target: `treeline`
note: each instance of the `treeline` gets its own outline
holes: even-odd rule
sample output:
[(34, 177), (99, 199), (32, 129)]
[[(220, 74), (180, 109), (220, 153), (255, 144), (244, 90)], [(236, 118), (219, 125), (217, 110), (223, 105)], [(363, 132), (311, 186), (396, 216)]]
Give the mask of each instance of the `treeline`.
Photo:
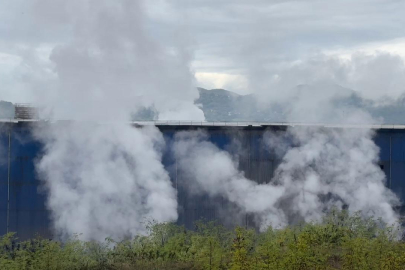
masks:
[(238, 228), (231, 230), (212, 223), (198, 222), (192, 232), (174, 224), (154, 224), (148, 227), (150, 234), (146, 236), (138, 236), (133, 239), (119, 242), (107, 239), (104, 243), (79, 241), (77, 237), (63, 243), (39, 238), (19, 243), (13, 234), (8, 234), (0, 238), (0, 269), (152, 269), (289, 269), (293, 270), (304, 269), (405, 269), (405, 242), (399, 239), (399, 230), (392, 227), (383, 226), (379, 220), (361, 218), (359, 214), (350, 216), (345, 212), (332, 211), (320, 224), (307, 223), (280, 229), (271, 229), (260, 233), (252, 229)]

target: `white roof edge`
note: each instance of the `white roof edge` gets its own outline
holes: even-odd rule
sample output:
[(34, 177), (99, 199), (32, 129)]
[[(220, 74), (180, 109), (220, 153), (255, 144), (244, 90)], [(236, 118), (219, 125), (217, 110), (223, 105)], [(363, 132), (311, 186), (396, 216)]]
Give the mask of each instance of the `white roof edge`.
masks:
[[(306, 126), (313, 126), (332, 128), (360, 128), (383, 129), (405, 129), (405, 125), (401, 124), (395, 125), (389, 124), (345, 124), (311, 123), (278, 122), (256, 122), (252, 121), (230, 122), (224, 122), (220, 121), (216, 122), (200, 121), (178, 121), (172, 120), (166, 121), (159, 120), (155, 121), (139, 121), (127, 122), (131, 124), (142, 125), (169, 126), (205, 126), (203, 127), (212, 126), (221, 126), (244, 127), (249, 126), (256, 127), (279, 126), (289, 126), (293, 127)], [(54, 120), (32, 119), (0, 119), (0, 123), (8, 123), (31, 122), (57, 122), (70, 121), (68, 120)]]

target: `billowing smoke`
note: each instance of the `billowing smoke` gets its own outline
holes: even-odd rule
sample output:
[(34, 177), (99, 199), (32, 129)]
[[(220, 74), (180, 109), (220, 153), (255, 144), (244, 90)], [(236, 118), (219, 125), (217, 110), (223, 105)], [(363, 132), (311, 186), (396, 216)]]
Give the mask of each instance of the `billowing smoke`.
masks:
[[(136, 128), (123, 124), (142, 107), (153, 107), (158, 111), (160, 120), (204, 120), (203, 112), (192, 103), (198, 96), (190, 66), (192, 55), (189, 43), (176, 32), (164, 33), (155, 23), (149, 23), (144, 1), (72, 0), (36, 0), (28, 4), (22, 2), (16, 9), (25, 8), (30, 25), (19, 24), (19, 28), (39, 36), (44, 41), (31, 51), (23, 51), (15, 65), (23, 68), (17, 88), (29, 93), (24, 95), (48, 109), (47, 116), (57, 119), (85, 120), (115, 123), (109, 125), (90, 122), (63, 122), (42, 126), (34, 133), (44, 144), (43, 156), (38, 159), (37, 168), (49, 195), (48, 202), (56, 234), (66, 238), (73, 233), (81, 233), (84, 239), (122, 238), (144, 232), (143, 221), (147, 218), (163, 222), (176, 220), (177, 216), (176, 193), (161, 162), (162, 136), (156, 128)], [(361, 210), (366, 215), (374, 215), (389, 223), (395, 222), (397, 217), (392, 208), (399, 200), (384, 187), (384, 176), (377, 164), (378, 150), (372, 140), (373, 133), (367, 129), (290, 128), (281, 137), (269, 132), (264, 138), (270, 150), (276, 146), (281, 162), (269, 184), (257, 184), (239, 171), (237, 159), (208, 142), (206, 135), (198, 133), (181, 133), (177, 135), (174, 149), (180, 170), (185, 174), (190, 190), (225, 197), (242, 211), (253, 214), (258, 225), (263, 228), (269, 225), (282, 226), (300, 220), (319, 220), (324, 211), (334, 206), (347, 208), (351, 211)], [(238, 63), (247, 63), (248, 81), (263, 103), (278, 102), (288, 107), (287, 120), (332, 123), (370, 123), (378, 120), (347, 104), (332, 103), (337, 99), (351, 95), (350, 87), (367, 98), (377, 99), (385, 96), (382, 90), (389, 89), (391, 97), (396, 98), (402, 94), (404, 64), (397, 57), (385, 54), (370, 57), (357, 55), (348, 61), (332, 58), (323, 58), (296, 63), (276, 72), (274, 67), (267, 69), (269, 58), (261, 57), (262, 50), (249, 50), (249, 53), (238, 53), (244, 58), (252, 54), (261, 56)], [(290, 138), (295, 144), (284, 144), (284, 135)], [(242, 38), (257, 45), (257, 38)], [(156, 42), (164, 34), (165, 43)]]
[[(373, 132), (367, 128), (356, 127), (352, 128), (321, 128), (295, 127), (288, 130), (283, 136), (292, 136), (294, 145), (290, 147), (281, 158), (281, 163), (276, 170), (273, 183), (285, 187), (285, 193), (280, 201), (281, 206), (290, 219), (300, 218), (306, 221), (320, 220), (325, 211), (333, 207), (341, 208), (345, 206), (351, 213), (361, 211), (364, 216), (372, 216), (380, 218), (389, 224), (393, 224), (398, 221), (398, 217), (392, 207), (399, 205), (399, 200), (385, 185), (386, 181), (385, 176), (378, 165), (378, 159), (379, 149), (372, 140)], [(273, 144), (274, 133), (269, 132), (264, 136), (269, 149), (281, 146)]]
[(276, 224), (285, 224), (285, 219), (283, 211), (275, 206), (277, 202), (285, 192), (285, 187), (273, 185), (260, 185), (246, 178), (243, 173), (238, 170), (238, 165), (231, 157), (228, 152), (219, 150), (216, 146), (207, 141), (207, 137), (204, 133), (198, 132), (184, 132), (176, 134), (176, 141), (174, 145), (174, 150), (179, 167), (182, 173), (189, 183), (187, 183), (189, 190), (194, 193), (207, 193), (212, 196), (222, 196), (238, 206), (244, 212), (257, 214), (260, 219), (267, 224), (267, 220), (272, 220)]
[(331, 207), (346, 208), (352, 213), (360, 210), (364, 216), (373, 216), (391, 224), (398, 223), (398, 216), (394, 209), (399, 203), (399, 198), (385, 186), (386, 177), (378, 165), (379, 150), (373, 141), (373, 131), (366, 124), (380, 123), (381, 119), (374, 118), (357, 106), (355, 99), (357, 94), (376, 104), (389, 102), (403, 95), (403, 76), (405, 69), (404, 61), (398, 56), (382, 53), (371, 55), (357, 53), (346, 59), (336, 57), (318, 56), (275, 69), (268, 68), (267, 64), (256, 60), (248, 70), (250, 85), (263, 106), (281, 105), (286, 113), (285, 118), (287, 122), (297, 122), (311, 124), (339, 124), (347, 127), (341, 128), (301, 127), (290, 127), (283, 133), (267, 132), (263, 139), (274, 158), (278, 160), (279, 164), (270, 183), (258, 184), (246, 177), (244, 172), (238, 170), (239, 166), (237, 160), (216, 147), (203, 136), (178, 135), (175, 150), (180, 167), (194, 184), (193, 191), (216, 196), (220, 194), (240, 208), (244, 212), (253, 214), (259, 227), (282, 226), (300, 221), (318, 221)]
[[(346, 95), (346, 89), (332, 83), (325, 81), (310, 85), (302, 89), (291, 88), (290, 98), (288, 104), (289, 108), (287, 120), (305, 119), (315, 123), (340, 124), (343, 128), (304, 126), (288, 127), (285, 132), (267, 131), (262, 139), (274, 159), (278, 161), (278, 165), (270, 182), (265, 184), (259, 184), (246, 177), (244, 172), (239, 170), (238, 157), (231, 156), (208, 141), (208, 137), (200, 134), (178, 134), (174, 150), (181, 169), (192, 183), (187, 186), (194, 192), (206, 193), (212, 196), (222, 196), (235, 205), (243, 212), (254, 215), (257, 226), (263, 229), (269, 226), (284, 226), (301, 221), (319, 221), (327, 211), (333, 208), (341, 209), (346, 208), (352, 213), (359, 211), (365, 216), (380, 218), (388, 224), (398, 224), (398, 214), (393, 210), (400, 202), (396, 195), (387, 188), (385, 175), (378, 165), (379, 150), (373, 141), (374, 132), (364, 124), (374, 123), (375, 119), (360, 109), (348, 104), (333, 105), (333, 101), (337, 97)], [(307, 95), (314, 92), (317, 95)]]
[(269, 183), (259, 184), (245, 177), (243, 172), (238, 171), (238, 163), (226, 152), (217, 148), (214, 144), (207, 141), (207, 136), (202, 133), (178, 133), (174, 149), (181, 170), (190, 182), (188, 188), (194, 193), (206, 193), (213, 197), (220, 195), (239, 207), (245, 213), (253, 214), (257, 225), (263, 230), (270, 225), (277, 227), (295, 223), (299, 221), (319, 221), (327, 211), (333, 208), (341, 209), (345, 207), (352, 213), (359, 211), (365, 216), (372, 216), (380, 218), (388, 224), (396, 224), (399, 218), (392, 208), (400, 203), (398, 198), (384, 186), (386, 180), (384, 174), (377, 165), (379, 149), (372, 140), (373, 133), (368, 129), (362, 128), (340, 129), (308, 127), (289, 128), (285, 133), (276, 134), (268, 131), (263, 138), (270, 150), (277, 154), (281, 163), (276, 169), (274, 177)]
[(47, 96), (37, 96), (37, 102), (53, 109), (53, 117), (57, 119), (69, 119), (115, 121), (128, 120), (129, 114), (145, 106), (154, 106), (159, 113), (159, 118), (165, 120), (204, 120), (203, 112), (192, 103), (199, 97), (189, 65), (191, 54), (186, 42), (174, 42), (167, 45), (160, 43), (150, 34), (145, 4), (142, 0), (130, 1), (70, 1), (35, 1), (34, 8), (39, 25), (50, 23), (61, 23), (60, 18), (56, 18), (53, 14), (60, 14), (65, 20), (59, 27), (69, 38), (64, 42), (55, 44), (49, 56), (50, 67), (54, 74), (54, 79), (50, 79)]
[(177, 206), (176, 193), (161, 162), (161, 148), (165, 146), (162, 136), (157, 128), (135, 128), (127, 124), (132, 114), (145, 106), (154, 106), (159, 112), (160, 119), (182, 120), (187, 119), (203, 120), (203, 112), (192, 103), (198, 95), (189, 66), (189, 51), (183, 46), (163, 46), (147, 33), (147, 17), (142, 1), (35, 1), (34, 9), (39, 23), (54, 22), (64, 32), (67, 28), (70, 38), (54, 46), (50, 54), (51, 65), (54, 76), (46, 90), (47, 96), (37, 96), (41, 104), (48, 108), (49, 116), (56, 119), (76, 120), (76, 123), (63, 121), (53, 124), (42, 126), (36, 130), (36, 135), (44, 144), (44, 152), (37, 164), (37, 170), (47, 189), (49, 207), (56, 234), (63, 238), (78, 232), (83, 239), (103, 240), (106, 236), (119, 239), (145, 232), (145, 219), (161, 222), (177, 220)]
[(101, 240), (108, 236), (118, 239), (146, 232), (144, 222), (153, 220), (158, 222), (173, 221), (177, 219), (177, 204), (176, 193), (172, 186), (168, 175), (161, 162), (160, 150), (164, 145), (164, 140), (160, 132), (154, 126), (140, 129), (125, 125), (105, 125), (75, 122), (66, 124), (61, 123), (52, 125), (41, 138), (45, 143), (45, 154), (39, 162), (37, 168), (42, 178), (46, 180), (47, 193), (49, 194), (48, 205), (51, 210), (55, 229), (59, 237), (65, 238), (77, 233), (81, 233), (83, 238)]

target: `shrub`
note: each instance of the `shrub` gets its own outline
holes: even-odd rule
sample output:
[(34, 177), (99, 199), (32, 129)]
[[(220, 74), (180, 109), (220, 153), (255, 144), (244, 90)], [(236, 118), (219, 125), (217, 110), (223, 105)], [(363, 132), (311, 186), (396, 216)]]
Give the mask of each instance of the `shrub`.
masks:
[(232, 269), (236, 270), (251, 269), (289, 269), (293, 270), (314, 269), (375, 269), (390, 270), (405, 269), (405, 243), (399, 239), (398, 228), (390, 227), (378, 220), (362, 217), (360, 212), (350, 216), (347, 212), (334, 210), (319, 223), (305, 223), (281, 229), (269, 228), (264, 232), (243, 228), (229, 229), (211, 222), (197, 222), (194, 230), (187, 230), (183, 227), (167, 223), (160, 224), (152, 223), (148, 225), (149, 233), (145, 236), (137, 236), (132, 239), (117, 241), (108, 238), (103, 242), (81, 241), (78, 235), (63, 243), (38, 237), (27, 241), (19, 241), (14, 233), (10, 233), (0, 237), (0, 269), (114, 269), (207, 269), (211, 270)]

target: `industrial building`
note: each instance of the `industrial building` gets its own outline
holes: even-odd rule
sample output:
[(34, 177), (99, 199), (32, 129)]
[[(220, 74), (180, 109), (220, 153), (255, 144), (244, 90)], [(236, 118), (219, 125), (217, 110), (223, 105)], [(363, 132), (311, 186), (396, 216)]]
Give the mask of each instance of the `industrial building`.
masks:
[[(0, 181), (0, 235), (9, 232), (17, 232), (19, 239), (27, 239), (38, 234), (45, 237), (52, 238), (50, 215), (46, 207), (46, 195), (35, 170), (35, 161), (41, 154), (42, 144), (32, 136), (32, 127), (40, 123), (35, 120), (9, 120), (0, 123)], [(220, 148), (228, 151), (230, 145), (235, 139), (239, 141), (244, 153), (240, 155), (240, 169), (244, 171), (247, 178), (263, 183), (269, 182), (279, 161), (267, 151), (262, 142), (263, 133), (269, 130), (283, 131), (292, 124), (249, 123), (167, 122), (136, 122), (133, 126), (155, 125), (160, 129), (167, 141), (167, 146), (177, 131), (202, 129), (206, 131), (209, 136), (209, 140)], [(387, 179), (387, 186), (400, 196), (400, 198), (405, 198), (405, 126), (381, 125), (369, 126), (376, 130), (375, 143), (380, 147), (380, 158), (379, 165), (386, 175)], [(167, 150), (163, 155), (163, 162), (171, 177), (173, 184), (178, 190), (179, 214), (178, 223), (192, 229), (194, 222), (199, 219), (212, 220), (218, 219), (220, 209), (226, 202), (220, 198), (191, 197), (182, 187), (183, 179), (176, 169), (176, 161)], [(249, 226), (249, 218), (235, 216), (235, 222)], [(324, 126), (328, 128), (363, 128), (358, 126), (354, 127), (346, 126)]]

